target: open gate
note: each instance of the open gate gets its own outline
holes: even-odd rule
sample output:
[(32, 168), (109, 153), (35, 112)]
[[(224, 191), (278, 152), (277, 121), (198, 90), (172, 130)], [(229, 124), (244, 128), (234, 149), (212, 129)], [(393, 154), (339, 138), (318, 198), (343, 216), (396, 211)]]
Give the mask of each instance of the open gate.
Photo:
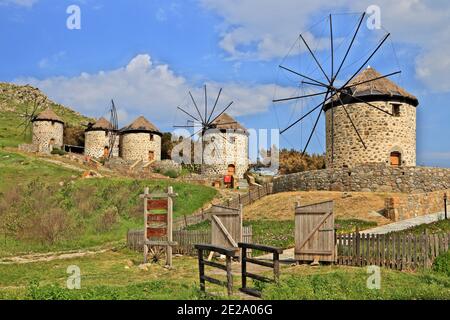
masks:
[(333, 206), (333, 201), (330, 201), (321, 203), (304, 206), (296, 205), (295, 212), (295, 260), (299, 261), (324, 262), (334, 262), (336, 258), (335, 233)]
[(226, 248), (233, 248), (237, 251), (239, 250), (238, 243), (243, 241), (242, 209), (242, 205), (238, 209), (220, 206), (213, 206), (211, 209), (211, 244), (214, 246), (218, 246)]

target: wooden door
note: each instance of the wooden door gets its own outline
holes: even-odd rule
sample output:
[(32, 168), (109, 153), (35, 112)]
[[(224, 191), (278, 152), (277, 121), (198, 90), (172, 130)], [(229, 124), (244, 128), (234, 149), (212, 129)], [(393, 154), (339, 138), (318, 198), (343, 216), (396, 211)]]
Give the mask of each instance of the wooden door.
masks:
[(242, 213), (241, 209), (237, 209), (225, 207), (217, 206), (213, 206), (211, 212), (211, 233), (212, 237), (211, 241), (212, 245), (224, 247), (229, 248), (234, 248), (238, 250), (238, 243), (242, 241)]
[(392, 167), (399, 167), (401, 164), (401, 154), (398, 152), (392, 152), (390, 156), (390, 162)]
[(295, 210), (295, 259), (298, 261), (313, 261), (334, 262), (336, 257), (335, 242), (334, 217), (333, 210), (333, 201), (330, 201), (322, 203), (305, 206), (298, 206)]
[(234, 176), (235, 172), (235, 167), (234, 165), (230, 165), (228, 166), (227, 175)]
[(109, 156), (109, 147), (106, 146), (104, 149), (103, 157), (106, 158)]
[(155, 157), (154, 151), (149, 151), (148, 155), (148, 159), (149, 161), (153, 161)]

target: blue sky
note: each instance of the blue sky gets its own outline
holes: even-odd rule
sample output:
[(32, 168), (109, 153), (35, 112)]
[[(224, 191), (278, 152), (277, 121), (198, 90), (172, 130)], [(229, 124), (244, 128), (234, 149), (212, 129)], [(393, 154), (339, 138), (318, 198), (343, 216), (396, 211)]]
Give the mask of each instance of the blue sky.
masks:
[[(175, 109), (180, 105), (193, 109), (186, 95), (190, 89), (201, 103), (202, 85), (207, 82), (211, 101), (221, 86), (225, 89), (220, 104), (224, 106), (232, 99), (235, 103), (229, 112), (248, 128), (283, 128), (314, 105), (314, 98), (303, 103), (273, 105), (271, 99), (291, 96), (299, 92), (298, 79), (278, 69), (280, 61), (294, 67), (311, 66), (311, 57), (296, 43), (299, 33), (307, 34), (312, 47), (316, 49), (320, 61), (329, 69), (327, 38), (323, 28), (329, 13), (364, 12), (370, 4), (380, 6), (382, 29), (373, 31), (363, 28), (348, 61), (357, 61), (362, 52), (368, 52), (388, 30), (393, 35), (369, 64), (384, 74), (401, 69), (403, 75), (392, 78), (419, 99), (417, 131), (418, 164), (450, 167), (450, 143), (448, 125), (450, 114), (448, 103), (450, 96), (450, 4), (446, 1), (400, 0), (393, 3), (389, 1), (359, 1), (357, 5), (348, 0), (337, 0), (332, 4), (324, 0), (309, 1), (289, 0), (276, 1), (262, 0), (201, 0), (167, 1), (145, 0), (57, 0), (0, 0), (0, 58), (3, 63), (0, 69), (0, 81), (32, 84), (40, 88), (54, 100), (90, 116), (103, 116), (108, 107), (109, 99), (115, 98), (122, 126), (142, 113), (162, 130), (171, 131), (174, 124), (184, 124), (187, 118)], [(336, 46), (342, 41), (336, 60), (342, 56), (358, 18), (357, 14), (334, 15)], [(280, 141), (283, 147), (302, 148), (312, 125), (312, 118), (284, 134)], [(67, 7), (74, 4), (81, 8), (81, 30), (70, 30), (66, 27)], [(325, 147), (323, 119), (308, 151), (322, 153)], [(342, 72), (341, 82), (358, 68), (355, 63)], [(320, 70), (312, 68), (310, 74), (320, 78)], [(296, 51), (288, 52), (293, 44)]]

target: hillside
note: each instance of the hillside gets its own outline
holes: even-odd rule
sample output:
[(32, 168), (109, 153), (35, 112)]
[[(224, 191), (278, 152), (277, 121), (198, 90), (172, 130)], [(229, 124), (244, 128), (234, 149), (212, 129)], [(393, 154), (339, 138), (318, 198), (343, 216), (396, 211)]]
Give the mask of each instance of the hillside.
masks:
[(69, 108), (54, 102), (47, 98), (45, 94), (38, 89), (27, 85), (23, 86), (7, 83), (0, 83), (0, 146), (15, 147), (20, 144), (32, 140), (29, 131), (26, 136), (22, 135), (23, 129), (18, 127), (23, 120), (17, 113), (23, 113), (28, 109), (30, 113), (33, 108), (35, 101), (46, 101), (39, 106), (38, 112), (42, 111), (49, 107), (66, 122), (66, 127), (81, 130), (81, 125), (93, 120), (78, 113)]

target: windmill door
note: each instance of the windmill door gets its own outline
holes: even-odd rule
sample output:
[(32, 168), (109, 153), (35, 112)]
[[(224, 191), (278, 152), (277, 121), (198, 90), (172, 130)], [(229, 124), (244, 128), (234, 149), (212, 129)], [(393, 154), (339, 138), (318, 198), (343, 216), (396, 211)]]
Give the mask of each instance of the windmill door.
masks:
[(399, 167), (401, 163), (401, 154), (398, 152), (392, 152), (390, 156), (390, 162), (392, 167)]
[(211, 234), (212, 238), (211, 241), (212, 245), (224, 247), (229, 248), (236, 248), (238, 251), (238, 243), (242, 241), (242, 210), (226, 207), (217, 206), (213, 206), (211, 210)]
[(335, 242), (334, 216), (333, 211), (333, 202), (330, 201), (322, 203), (305, 206), (298, 206), (295, 210), (295, 259), (298, 261), (334, 262), (336, 257)]

